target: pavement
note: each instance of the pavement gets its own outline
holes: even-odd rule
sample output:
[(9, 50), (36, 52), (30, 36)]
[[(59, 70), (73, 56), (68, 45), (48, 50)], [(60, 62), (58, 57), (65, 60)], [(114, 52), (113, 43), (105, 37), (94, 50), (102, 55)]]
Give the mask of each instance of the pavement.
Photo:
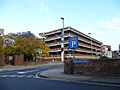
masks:
[(0, 66), (0, 72), (5, 71), (19, 70), (24, 69), (36, 68), (46, 66), (56, 65), (63, 64), (61, 62), (59, 63), (52, 63), (44, 64), (32, 65), (28, 65), (18, 66), (8, 65), (4, 66)]
[(106, 85), (115, 86), (119, 86), (120, 88), (120, 77), (98, 77), (88, 76), (76, 75), (72, 75), (64, 74), (63, 71), (64, 71), (63, 68), (59, 68), (55, 69), (52, 69), (44, 71), (40, 73), (39, 72), (37, 76), (48, 79), (56, 80), (67, 81), (81, 83), (95, 84)]

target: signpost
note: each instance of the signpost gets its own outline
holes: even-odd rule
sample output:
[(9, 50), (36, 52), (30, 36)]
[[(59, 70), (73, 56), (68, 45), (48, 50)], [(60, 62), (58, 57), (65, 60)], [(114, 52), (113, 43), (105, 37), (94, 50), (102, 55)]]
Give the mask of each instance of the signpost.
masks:
[(73, 37), (69, 37), (69, 49), (74, 49), (78, 48), (78, 36), (71, 36)]
[(41, 48), (39, 51), (38, 49), (38, 53), (41, 54), (42, 52)]
[(74, 56), (75, 52), (75, 49), (78, 48), (78, 36), (71, 36), (73, 37), (69, 37), (68, 42), (69, 40), (69, 50), (70, 48), (73, 53), (73, 56), (75, 60), (75, 54)]
[(34, 54), (35, 58), (34, 56), (35, 65), (36, 65), (37, 59), (37, 54), (41, 54), (42, 52), (41, 48), (40, 50), (39, 50), (36, 52)]

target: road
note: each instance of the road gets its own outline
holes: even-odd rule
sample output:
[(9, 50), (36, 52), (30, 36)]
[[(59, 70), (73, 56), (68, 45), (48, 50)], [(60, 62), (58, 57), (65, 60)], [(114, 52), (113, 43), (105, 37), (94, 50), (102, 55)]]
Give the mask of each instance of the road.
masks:
[(46, 66), (40, 67), (29, 69), (16, 70), (12, 71), (1, 72), (0, 75), (0, 90), (51, 90), (49, 89), (54, 90), (119, 90), (120, 88), (120, 87), (107, 86), (103, 85), (98, 85), (86, 84), (71, 82), (64, 81), (50, 80), (39, 78), (36, 77), (36, 74), (39, 72), (50, 69), (61, 67), (61, 65), (57, 65), (55, 66)]

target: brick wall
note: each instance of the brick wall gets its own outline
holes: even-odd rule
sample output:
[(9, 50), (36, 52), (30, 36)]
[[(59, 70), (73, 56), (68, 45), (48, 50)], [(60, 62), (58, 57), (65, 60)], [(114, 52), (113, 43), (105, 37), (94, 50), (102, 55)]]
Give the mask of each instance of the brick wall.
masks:
[(64, 62), (64, 73), (67, 74), (73, 74), (74, 70), (73, 72), (73, 62), (72, 64), (70, 60), (67, 61), (66, 59)]
[(15, 65), (23, 65), (24, 63), (24, 55), (20, 54), (21, 55), (17, 55), (13, 56), (15, 57)]
[(4, 66), (5, 64), (5, 55), (1, 55), (0, 58), (0, 66)]
[(67, 61), (63, 64), (65, 64), (64, 67), (64, 73), (67, 74), (73, 74), (88, 75), (95, 75), (100, 76), (98, 75), (102, 76), (100, 75), (105, 76), (113, 76), (111, 75), (116, 76), (116, 75), (120, 76), (120, 60), (109, 60), (101, 61), (103, 60), (99, 61), (93, 61), (86, 63), (72, 63), (71, 61)]

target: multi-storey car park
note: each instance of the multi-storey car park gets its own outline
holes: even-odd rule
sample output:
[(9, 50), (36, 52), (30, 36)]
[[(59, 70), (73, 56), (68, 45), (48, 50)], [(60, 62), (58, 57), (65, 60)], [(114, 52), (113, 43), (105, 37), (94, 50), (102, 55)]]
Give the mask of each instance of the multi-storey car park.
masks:
[[(67, 27), (65, 27), (64, 30), (64, 45), (65, 57), (69, 58), (69, 57), (73, 58), (71, 57), (75, 57), (75, 59), (97, 59), (99, 58), (98, 51), (99, 53), (101, 52), (101, 48), (103, 43), (83, 33), (69, 26)], [(61, 60), (61, 32), (62, 28), (60, 29), (54, 30), (49, 32), (41, 33), (39, 34), (42, 35), (46, 44), (48, 44), (49, 48), (51, 49), (50, 53), (50, 57), (45, 57), (48, 58), (55, 60)], [(68, 38), (72, 36), (78, 36), (78, 48), (75, 50), (74, 55), (70, 52), (72, 52), (68, 47), (69, 45)]]

